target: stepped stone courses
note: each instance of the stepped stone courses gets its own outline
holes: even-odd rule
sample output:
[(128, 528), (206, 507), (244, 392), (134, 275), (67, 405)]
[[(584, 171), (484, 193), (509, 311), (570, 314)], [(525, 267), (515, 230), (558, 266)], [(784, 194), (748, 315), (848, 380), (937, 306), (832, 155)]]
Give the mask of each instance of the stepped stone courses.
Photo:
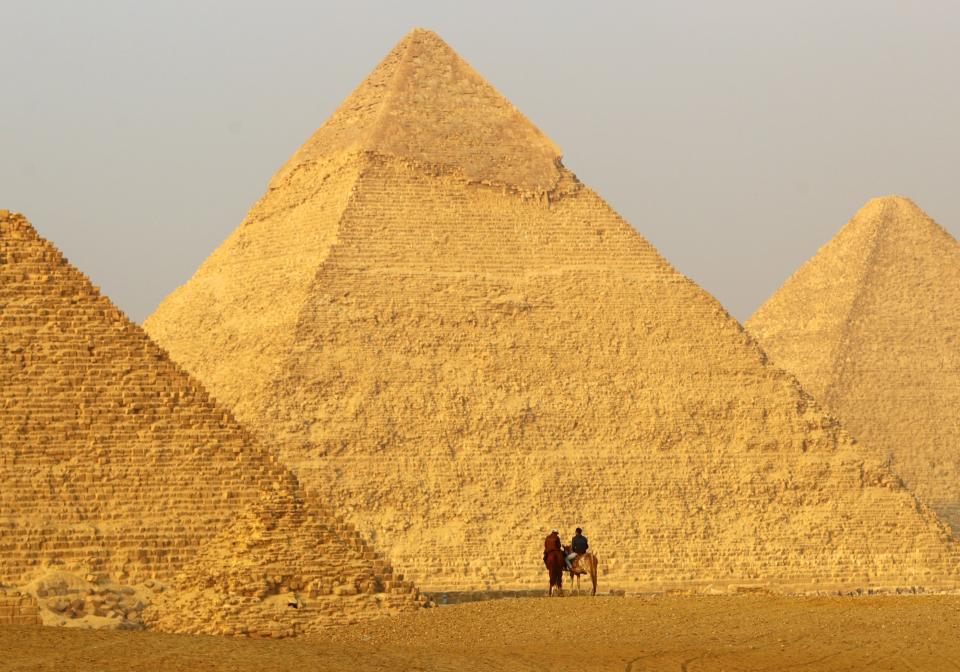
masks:
[(25, 595), (15, 592), (10, 593), (0, 590), (0, 625), (41, 625), (36, 599), (29, 595)]
[(898, 196), (871, 200), (748, 321), (747, 326), (775, 362), (795, 374), (803, 386), (844, 423), (845, 427), (871, 452), (887, 461), (908, 486), (960, 533), (960, 523), (960, 351), (960, 243), (909, 200)]
[[(355, 531), (324, 506), (324, 513), (275, 456), (254, 442), (227, 411), (103, 296), (19, 215), (0, 212), (0, 584), (33, 586), (52, 622), (114, 615), (118, 623), (131, 612), (167, 630), (220, 632), (224, 623), (251, 633), (312, 631), (327, 625), (416, 606), (416, 591), (374, 556)], [(167, 585), (163, 600), (152, 608), (101, 609), (101, 603), (85, 599), (110, 584), (114, 593), (156, 579)], [(312, 600), (304, 595), (304, 610), (268, 609), (271, 595), (332, 585), (365, 588), (359, 598)], [(260, 528), (251, 530), (239, 525), (243, 513), (255, 511)], [(227, 615), (217, 600), (245, 600)], [(183, 609), (185, 599), (199, 606), (191, 611)]]
[(542, 539), (549, 527), (583, 525), (601, 558), (603, 585), (630, 590), (715, 589), (762, 586), (788, 591), (956, 586), (958, 555), (946, 529), (888, 470), (867, 455), (787, 374), (769, 364), (755, 343), (715, 300), (670, 267), (650, 245), (559, 162), (559, 151), (431, 32), (413, 31), (278, 174), (240, 227), (145, 323), (146, 330), (231, 407), (245, 424), (280, 445), (283, 457), (303, 481), (329, 493), (361, 530), (425, 591), (518, 590), (543, 586)]

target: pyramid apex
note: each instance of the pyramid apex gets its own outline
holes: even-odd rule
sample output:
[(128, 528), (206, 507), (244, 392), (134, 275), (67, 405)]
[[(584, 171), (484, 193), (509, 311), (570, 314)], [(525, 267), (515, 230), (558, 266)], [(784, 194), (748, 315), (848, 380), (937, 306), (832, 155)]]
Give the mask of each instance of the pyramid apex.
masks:
[(417, 27), (407, 34), (274, 178), (274, 185), (300, 166), (345, 153), (372, 153), (396, 157), (432, 168), (442, 166), (477, 182), (507, 185), (528, 192), (552, 191), (562, 177), (559, 148), (433, 31)]
[(455, 53), (448, 43), (435, 31), (421, 27), (414, 27), (400, 40), (394, 48), (392, 52), (404, 51), (414, 45), (418, 45), (426, 50), (434, 50)]
[(4, 221), (19, 222), (28, 223), (26, 217), (20, 213), (4, 209), (0, 209), (0, 221)]
[(894, 211), (900, 213), (914, 213), (926, 216), (926, 213), (911, 199), (905, 196), (895, 194), (871, 198), (863, 207), (860, 211), (874, 211), (878, 212), (883, 211)]
[(949, 233), (933, 220), (924, 210), (908, 197), (897, 195), (889, 195), (870, 199), (856, 214), (849, 224), (856, 226), (868, 225), (877, 228), (882, 235), (890, 235), (897, 231), (911, 231), (918, 232), (925, 231), (932, 235), (944, 235), (952, 237)]
[(0, 225), (3, 225), (4, 229), (11, 232), (15, 231), (24, 232), (28, 234), (38, 235), (32, 225), (24, 215), (18, 212), (7, 210), (0, 210)]
[(907, 204), (916, 207), (915, 202), (907, 196), (896, 194), (887, 195), (875, 197), (869, 200), (868, 203), (892, 204), (901, 205)]
[(421, 37), (434, 38), (442, 42), (443, 42), (442, 38), (434, 31), (430, 29), (422, 27), (415, 27), (407, 34), (406, 38), (417, 37)]

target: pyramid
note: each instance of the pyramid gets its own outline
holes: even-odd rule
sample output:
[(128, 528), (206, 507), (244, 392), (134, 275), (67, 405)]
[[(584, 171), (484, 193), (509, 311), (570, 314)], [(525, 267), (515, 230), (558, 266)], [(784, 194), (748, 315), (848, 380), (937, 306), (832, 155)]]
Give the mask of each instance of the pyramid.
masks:
[(285, 494), (268, 494), (229, 523), (185, 565), (175, 591), (161, 596), (146, 614), (146, 623), (157, 630), (279, 637), (322, 632), (326, 626), (343, 625), (414, 609), (424, 602), (411, 583), (398, 574), (371, 549), (352, 526), (339, 520), (317, 497), (294, 499)]
[(757, 585), (785, 591), (956, 585), (958, 554), (944, 526), (882, 466), (869, 458), (790, 376), (768, 364), (758, 346), (713, 298), (669, 266), (655, 249), (562, 165), (558, 148), (431, 31), (415, 30), (402, 41), (277, 175), (242, 224), (145, 323), (145, 329), (257, 433), (274, 440), (300, 479), (341, 504), (345, 516), (425, 591), (543, 589), (542, 540), (549, 528), (583, 526), (602, 562), (601, 590), (738, 589)]
[[(86, 590), (129, 594), (148, 581), (167, 589), (155, 607), (128, 609), (173, 631), (220, 632), (224, 628), (283, 633), (308, 632), (346, 620), (376, 616), (416, 605), (416, 593), (366, 546), (355, 530), (303, 489), (272, 452), (256, 443), (234, 418), (107, 299), (21, 216), (0, 210), (0, 584), (33, 587), (52, 607), (43, 611), (46, 623), (93, 615), (110, 624), (102, 599), (83, 605)], [(256, 513), (265, 528), (284, 527), (284, 543), (295, 547), (279, 552), (277, 543), (253, 544), (260, 537), (236, 526), (244, 512)], [(313, 593), (294, 616), (270, 607), (270, 599), (291, 592)], [(348, 585), (369, 589), (362, 596), (338, 596), (323, 588)], [(80, 600), (69, 619), (52, 606), (69, 596)], [(188, 597), (204, 610), (179, 613), (171, 608)], [(232, 544), (230, 554), (211, 556), (211, 541)], [(244, 569), (228, 581), (222, 575), (225, 562)], [(218, 601), (243, 601), (228, 614)], [(283, 576), (276, 584), (264, 585), (264, 576)]]
[(890, 197), (871, 200), (758, 310), (746, 325), (775, 362), (790, 371), (864, 446), (886, 460), (907, 485), (960, 534), (960, 423), (957, 419), (960, 393), (960, 243), (905, 197)]

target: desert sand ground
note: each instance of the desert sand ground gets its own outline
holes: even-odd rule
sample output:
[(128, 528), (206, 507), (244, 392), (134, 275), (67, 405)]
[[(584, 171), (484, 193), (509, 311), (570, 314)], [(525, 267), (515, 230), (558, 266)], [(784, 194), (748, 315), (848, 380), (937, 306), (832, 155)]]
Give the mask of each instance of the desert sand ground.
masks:
[(332, 630), (330, 636), (278, 641), (20, 626), (0, 628), (0, 670), (73, 672), (78, 670), (115, 671), (164, 670), (266, 671), (281, 670), (598, 670), (715, 671), (832, 670), (960, 670), (960, 596), (930, 596), (806, 598), (747, 595), (718, 597), (580, 598), (522, 598), (463, 604)]

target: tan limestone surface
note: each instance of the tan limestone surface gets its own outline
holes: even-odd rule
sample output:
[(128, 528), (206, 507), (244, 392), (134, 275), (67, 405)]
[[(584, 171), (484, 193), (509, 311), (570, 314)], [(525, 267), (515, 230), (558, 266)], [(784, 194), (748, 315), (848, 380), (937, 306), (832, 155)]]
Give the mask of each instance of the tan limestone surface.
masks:
[(41, 621), (36, 598), (29, 594), (22, 593), (18, 591), (8, 591), (0, 590), (0, 625), (39, 625)]
[[(415, 590), (373, 553), (352, 526), (336, 517), (328, 500), (306, 494), (293, 474), (269, 451), (255, 442), (233, 417), (106, 298), (21, 216), (0, 210), (0, 586), (21, 587), (40, 599), (44, 623), (139, 626), (145, 623), (171, 631), (305, 633), (332, 623), (390, 613), (417, 605)], [(299, 595), (303, 609), (288, 608), (289, 594)]]
[(892, 468), (918, 496), (960, 532), (960, 352), (960, 243), (906, 197), (888, 197), (871, 200), (758, 310), (746, 325), (775, 363), (789, 370), (865, 447), (890, 463)]
[[(549, 527), (582, 524), (601, 558), (602, 585), (628, 590), (715, 589), (761, 584), (788, 591), (873, 587), (957, 585), (957, 551), (946, 529), (890, 472), (864, 454), (788, 375), (767, 363), (758, 346), (713, 298), (669, 266), (649, 243), (562, 165), (550, 143), (431, 32), (413, 31), (278, 175), (238, 229), (145, 323), (146, 330), (250, 427), (280, 445), (283, 458), (305, 483), (329, 494), (366, 536), (425, 591), (516, 590), (542, 586), (541, 541)], [(453, 109), (467, 82), (486, 93), (456, 116), (457, 129), (435, 128), (433, 111)], [(547, 153), (557, 177), (544, 190)]]

